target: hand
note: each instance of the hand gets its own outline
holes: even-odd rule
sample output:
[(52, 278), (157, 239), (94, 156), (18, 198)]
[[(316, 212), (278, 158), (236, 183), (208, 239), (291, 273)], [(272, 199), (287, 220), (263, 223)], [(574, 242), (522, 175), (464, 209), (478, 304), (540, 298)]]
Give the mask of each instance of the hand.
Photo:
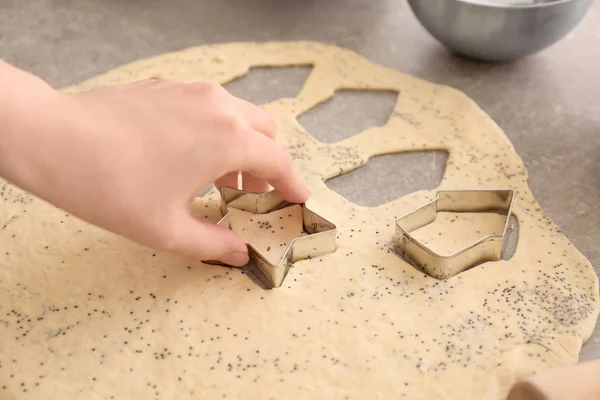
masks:
[[(231, 265), (243, 265), (249, 260), (245, 243), (230, 230), (193, 218), (190, 212), (191, 203), (200, 190), (214, 181), (218, 185), (237, 187), (238, 171), (243, 171), (243, 188), (252, 191), (265, 191), (270, 183), (287, 201), (305, 202), (309, 193), (296, 174), (289, 154), (275, 142), (276, 126), (268, 114), (258, 107), (232, 96), (219, 85), (211, 82), (189, 83), (177, 81), (146, 80), (131, 84), (95, 90), (78, 95), (63, 95), (46, 87), (33, 90), (37, 103), (42, 102), (44, 111), (38, 123), (26, 122), (19, 124), (19, 118), (13, 117), (4, 145), (5, 150), (10, 156), (0, 163), (0, 172), (16, 184), (84, 220), (148, 246), (204, 260), (219, 260)], [(36, 119), (36, 105), (31, 104), (22, 118)], [(0, 124), (0, 159), (2, 155), (3, 132)], [(22, 126), (25, 130), (11, 136), (16, 126)]]

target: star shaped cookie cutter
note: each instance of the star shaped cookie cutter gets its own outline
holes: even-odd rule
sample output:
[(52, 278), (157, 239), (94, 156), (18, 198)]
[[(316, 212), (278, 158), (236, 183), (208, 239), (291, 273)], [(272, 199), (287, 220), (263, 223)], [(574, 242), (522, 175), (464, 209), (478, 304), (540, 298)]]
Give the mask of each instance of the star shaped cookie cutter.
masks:
[[(407, 214), (396, 219), (396, 232), (393, 242), (394, 248), (401, 257), (423, 269), (430, 276), (437, 279), (447, 279), (467, 269), (483, 262), (500, 260), (502, 255), (506, 233), (509, 228), (509, 222), (516, 195), (514, 189), (472, 189), (468, 190), (458, 190), (438, 191), (435, 199), (423, 206)], [(410, 235), (411, 232), (433, 222), (436, 218), (436, 213), (445, 212), (474, 212), (497, 211), (506, 215), (506, 220), (502, 234), (489, 234), (447, 256), (438, 254)]]
[[(250, 258), (254, 261), (259, 272), (262, 276), (256, 278), (264, 283), (268, 283), (269, 288), (280, 287), (291, 266), (296, 262), (332, 253), (336, 250), (337, 226), (307, 208), (305, 203), (302, 203), (303, 231), (308, 234), (291, 240), (279, 262), (275, 264), (271, 263), (255, 248), (251, 244), (247, 243)], [(266, 214), (295, 204), (282, 199), (277, 192), (273, 191), (262, 193), (254, 193), (223, 186), (220, 190), (221, 198), (221, 210), (223, 217), (217, 224), (230, 229), (228, 208), (232, 207), (242, 211), (250, 212), (256, 214)], [(216, 261), (208, 261), (211, 264), (226, 265)]]

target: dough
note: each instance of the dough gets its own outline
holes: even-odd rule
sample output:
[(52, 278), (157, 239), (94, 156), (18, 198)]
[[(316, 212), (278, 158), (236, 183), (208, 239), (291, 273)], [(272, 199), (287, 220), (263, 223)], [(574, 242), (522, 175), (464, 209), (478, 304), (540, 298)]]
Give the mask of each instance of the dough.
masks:
[(281, 260), (291, 241), (296, 238), (301, 237), (306, 235), (303, 230), (302, 205), (295, 205), (265, 214), (256, 214), (232, 208), (230, 203), (228, 218), (230, 224), (230, 228), (258, 251), (272, 264), (278, 264)]
[[(446, 256), (469, 245), (482, 237), (493, 234), (502, 234), (506, 220), (506, 216), (496, 213), (466, 213), (440, 212), (436, 214), (436, 220), (412, 232), (411, 236), (428, 246), (432, 250), (440, 255)], [(439, 240), (442, 236), (443, 240)]]
[[(280, 129), (279, 139), (293, 154), (298, 169), (313, 194), (307, 205), (339, 227), (338, 249), (334, 254), (295, 263), (281, 288), (265, 291), (237, 269), (203, 264), (152, 251), (88, 225), (8, 185), (0, 185), (0, 398), (7, 399), (438, 399), (475, 400), (504, 398), (515, 380), (536, 372), (576, 362), (583, 342), (591, 335), (599, 310), (598, 281), (591, 266), (543, 212), (528, 187), (525, 166), (500, 128), (464, 94), (448, 87), (433, 84), (373, 64), (346, 49), (310, 42), (238, 43), (203, 46), (135, 62), (66, 89), (66, 93), (153, 76), (216, 80), (223, 83), (245, 74), (251, 66), (314, 65), (314, 69), (297, 97), (280, 99), (264, 107), (275, 116)], [(417, 192), (372, 209), (354, 205), (327, 188), (324, 180), (360, 167), (375, 155), (413, 150), (446, 150), (449, 154), (441, 189), (514, 187), (519, 193), (513, 210), (520, 227), (517, 250), (510, 260), (482, 264), (442, 282), (423, 274), (389, 251), (395, 218), (433, 199), (433, 192)], [(343, 89), (398, 90), (398, 101), (388, 123), (333, 144), (316, 142), (295, 118)], [(195, 213), (202, 218), (219, 220), (219, 196), (214, 190), (196, 204)], [(436, 241), (454, 240), (452, 236), (433, 233)]]

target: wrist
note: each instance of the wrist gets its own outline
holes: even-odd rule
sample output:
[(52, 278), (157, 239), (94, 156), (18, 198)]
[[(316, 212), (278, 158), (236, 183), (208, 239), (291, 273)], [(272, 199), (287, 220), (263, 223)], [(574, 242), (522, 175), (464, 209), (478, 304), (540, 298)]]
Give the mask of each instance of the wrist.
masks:
[(31, 190), (35, 183), (41, 179), (40, 175), (44, 169), (41, 163), (43, 152), (51, 151), (47, 146), (49, 140), (57, 131), (58, 120), (60, 116), (59, 107), (63, 95), (56, 91), (45, 82), (37, 77), (0, 61), (0, 176), (27, 190)]

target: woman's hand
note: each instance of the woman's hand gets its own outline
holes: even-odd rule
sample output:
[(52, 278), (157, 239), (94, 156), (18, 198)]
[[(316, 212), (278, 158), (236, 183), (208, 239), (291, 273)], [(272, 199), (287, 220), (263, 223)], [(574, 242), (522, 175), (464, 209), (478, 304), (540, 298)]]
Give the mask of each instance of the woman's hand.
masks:
[[(275, 142), (276, 126), (268, 114), (258, 107), (234, 97), (219, 85), (211, 82), (189, 83), (174, 81), (149, 80), (72, 95), (60, 94), (35, 77), (13, 68), (13, 83), (21, 83), (0, 98), (0, 175), (38, 196), (84, 220), (148, 246), (204, 260), (220, 260), (232, 265), (243, 265), (249, 260), (245, 243), (232, 231), (191, 217), (191, 202), (201, 189), (213, 182), (218, 186), (237, 186), (238, 171), (242, 171), (244, 190), (265, 191), (270, 183), (287, 201), (304, 202), (310, 194), (296, 174), (289, 154)], [(0, 75), (0, 88), (5, 86), (7, 73)], [(4, 64), (0, 69), (12, 68)]]

